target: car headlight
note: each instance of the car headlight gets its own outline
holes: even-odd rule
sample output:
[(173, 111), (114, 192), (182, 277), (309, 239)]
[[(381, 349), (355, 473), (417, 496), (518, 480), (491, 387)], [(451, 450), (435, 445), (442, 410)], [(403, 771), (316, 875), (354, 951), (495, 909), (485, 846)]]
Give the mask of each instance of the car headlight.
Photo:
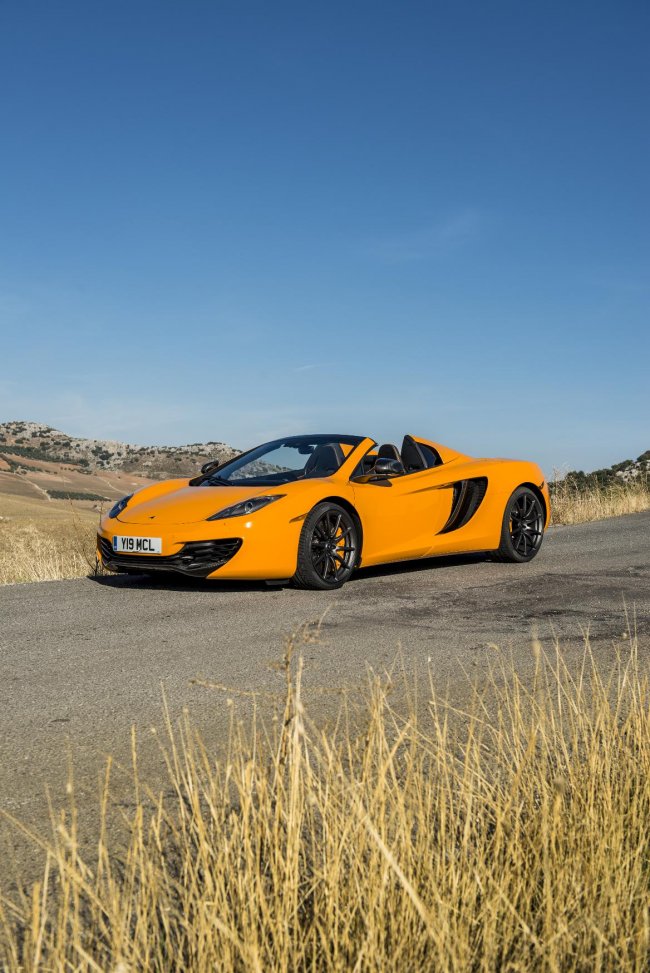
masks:
[(113, 519), (119, 516), (119, 515), (126, 507), (129, 502), (133, 496), (133, 493), (117, 501), (108, 513), (108, 517)]
[(213, 521), (219, 519), (223, 519), (240, 516), (246, 516), (256, 512), (285, 495), (270, 495), (268, 496), (258, 496), (238, 503), (222, 510), (207, 518), (208, 521)]

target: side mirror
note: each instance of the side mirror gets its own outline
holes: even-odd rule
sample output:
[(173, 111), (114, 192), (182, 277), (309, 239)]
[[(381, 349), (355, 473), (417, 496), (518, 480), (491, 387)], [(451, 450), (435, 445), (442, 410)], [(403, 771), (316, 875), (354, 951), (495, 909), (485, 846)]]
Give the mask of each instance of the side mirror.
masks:
[(373, 469), (373, 475), (382, 476), (396, 476), (404, 473), (404, 468), (401, 462), (396, 459), (380, 457), (375, 461)]
[(217, 460), (213, 460), (206, 463), (201, 466), (201, 474), (205, 475), (217, 469), (221, 465), (221, 461)]

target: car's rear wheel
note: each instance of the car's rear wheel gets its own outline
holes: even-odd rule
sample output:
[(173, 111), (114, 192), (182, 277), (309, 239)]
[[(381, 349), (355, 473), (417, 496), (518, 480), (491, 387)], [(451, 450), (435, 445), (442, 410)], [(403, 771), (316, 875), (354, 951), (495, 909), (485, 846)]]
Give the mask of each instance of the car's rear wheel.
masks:
[(359, 530), (354, 517), (347, 510), (335, 503), (323, 502), (314, 507), (304, 522), (300, 538), (298, 552), (298, 566), (292, 582), (298, 587), (311, 589), (330, 590), (338, 588), (349, 579), (357, 562), (359, 546)]
[(509, 499), (504, 512), (500, 546), (496, 553), (499, 560), (514, 562), (527, 562), (536, 556), (542, 544), (545, 519), (543, 505), (538, 495), (530, 488), (522, 486), (516, 489)]

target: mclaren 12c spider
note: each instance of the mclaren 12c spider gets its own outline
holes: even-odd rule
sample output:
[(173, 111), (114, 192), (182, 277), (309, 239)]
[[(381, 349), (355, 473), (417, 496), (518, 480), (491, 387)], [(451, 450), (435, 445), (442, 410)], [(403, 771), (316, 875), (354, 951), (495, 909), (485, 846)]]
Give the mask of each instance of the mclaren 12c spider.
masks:
[(347, 581), (355, 569), (403, 560), (466, 552), (491, 552), (502, 561), (529, 562), (539, 551), (550, 513), (549, 491), (540, 467), (530, 462), (499, 459), (474, 459), (431, 441), (407, 434), (400, 448), (359, 436), (319, 434), (286, 437), (258, 446), (224, 463), (207, 463), (195, 478), (166, 480), (146, 487), (116, 503), (100, 523), (97, 556), (108, 570), (127, 573), (174, 572), (199, 578), (288, 582), (304, 588), (335, 589)]

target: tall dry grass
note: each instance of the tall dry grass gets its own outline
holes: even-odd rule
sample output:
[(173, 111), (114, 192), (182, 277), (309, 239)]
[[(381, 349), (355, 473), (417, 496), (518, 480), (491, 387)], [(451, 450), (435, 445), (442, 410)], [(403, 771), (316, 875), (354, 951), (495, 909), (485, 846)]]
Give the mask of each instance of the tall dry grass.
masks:
[(553, 523), (567, 525), (575, 524), (634, 513), (650, 509), (650, 480), (640, 477), (635, 480), (606, 487), (599, 486), (579, 487), (569, 481), (557, 479), (553, 485), (551, 509)]
[(83, 554), (76, 549), (68, 547), (65, 541), (57, 543), (32, 524), (15, 528), (10, 537), (5, 538), (0, 549), (0, 584), (56, 580), (86, 576), (89, 571), (89, 565)]
[(0, 517), (0, 585), (7, 584), (56, 580), (86, 576), (95, 570), (97, 515), (84, 510), (80, 512), (72, 506), (67, 510), (57, 510), (58, 517), (44, 517), (22, 516)]
[[(612, 659), (611, 675), (603, 679), (587, 647), (582, 667), (570, 672), (559, 650), (547, 658), (536, 645), (537, 672), (530, 688), (507, 663), (496, 664), (490, 687), (465, 716), (450, 709), (433, 693), (426, 715), (398, 710), (379, 680), (370, 686), (363, 730), (357, 733), (343, 711), (335, 729), (323, 732), (310, 724), (303, 703), (300, 662), (291, 677), (279, 732), (268, 736), (254, 726), (248, 743), (233, 724), (229, 753), (221, 760), (208, 753), (187, 722), (167, 732), (166, 755), (171, 796), (148, 795), (136, 771), (124, 848), (102, 827), (93, 860), (81, 858), (75, 804), (54, 819), (42, 880), (19, 894), (1, 898), (0, 945), (5, 971), (296, 971), (301, 970), (412, 971), (646, 971), (650, 966), (650, 731), (648, 680), (638, 670), (634, 638), (626, 658)], [(110, 790), (108, 770), (100, 818), (105, 822)]]

